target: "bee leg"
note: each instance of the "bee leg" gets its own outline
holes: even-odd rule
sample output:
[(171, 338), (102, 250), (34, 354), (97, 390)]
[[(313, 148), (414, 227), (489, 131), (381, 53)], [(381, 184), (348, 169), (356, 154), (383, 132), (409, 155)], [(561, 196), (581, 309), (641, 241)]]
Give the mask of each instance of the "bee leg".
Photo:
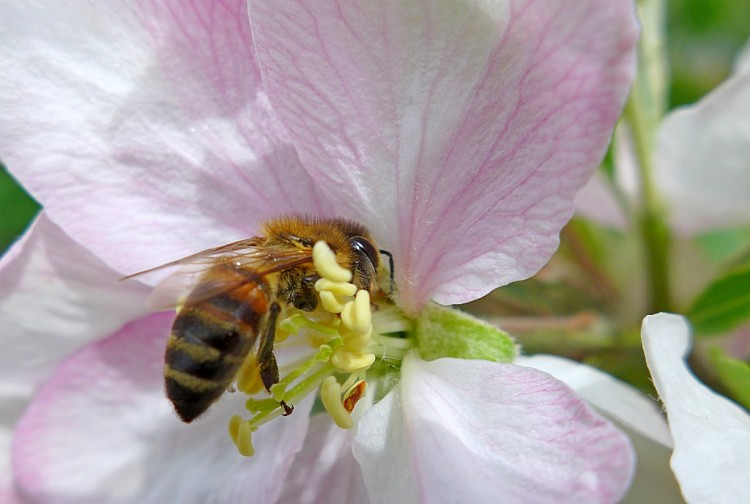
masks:
[(258, 359), (261, 379), (266, 389), (270, 392), (271, 386), (279, 382), (279, 374), (277, 364), (273, 350), (275, 339), (275, 332), (278, 316), (280, 312), (280, 306), (275, 302), (270, 305), (267, 317), (261, 337), (258, 352)]
[[(273, 351), (275, 339), (275, 332), (278, 316), (281, 310), (280, 306), (275, 302), (270, 305), (265, 325), (261, 335), (260, 346), (258, 352), (258, 359), (260, 375), (261, 379), (266, 390), (270, 392), (273, 385), (279, 382), (279, 374), (277, 362)], [(280, 404), (284, 411), (283, 415), (287, 416), (291, 414), (294, 408), (285, 402), (281, 400)]]

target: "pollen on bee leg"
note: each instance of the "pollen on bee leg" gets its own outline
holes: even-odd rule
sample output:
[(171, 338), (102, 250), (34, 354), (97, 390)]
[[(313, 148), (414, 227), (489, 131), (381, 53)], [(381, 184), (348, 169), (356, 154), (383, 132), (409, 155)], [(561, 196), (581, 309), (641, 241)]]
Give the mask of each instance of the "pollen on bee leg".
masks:
[(334, 282), (350, 282), (352, 278), (352, 272), (338, 264), (335, 254), (325, 241), (317, 241), (313, 247), (313, 262), (316, 270), (322, 278), (326, 278)]
[(334, 376), (329, 376), (322, 382), (320, 395), (323, 405), (336, 424), (339, 428), (348, 429), (353, 427), (354, 423), (349, 411), (346, 409), (342, 400), (342, 388)]
[(249, 355), (244, 362), (237, 375), (237, 389), (248, 395), (253, 395), (261, 391), (263, 388), (262, 380), (260, 376), (259, 367), (256, 355)]
[(230, 418), (228, 427), (230, 436), (241, 455), (249, 457), (254, 455), (255, 451), (251, 441), (253, 429), (250, 424), (239, 415), (235, 415)]

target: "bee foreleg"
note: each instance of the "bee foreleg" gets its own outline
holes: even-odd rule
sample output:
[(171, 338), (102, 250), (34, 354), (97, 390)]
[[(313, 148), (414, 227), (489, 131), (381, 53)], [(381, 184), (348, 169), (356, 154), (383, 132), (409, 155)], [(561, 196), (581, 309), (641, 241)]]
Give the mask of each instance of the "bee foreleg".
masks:
[[(261, 335), (260, 346), (258, 352), (258, 359), (260, 375), (263, 384), (267, 391), (271, 392), (271, 387), (275, 384), (279, 382), (279, 374), (277, 362), (273, 350), (274, 346), (276, 325), (281, 308), (278, 303), (272, 303), (269, 308), (266, 321)], [(282, 400), (280, 404), (284, 411), (283, 415), (287, 416), (292, 413), (293, 407), (289, 405)]]
[(281, 309), (278, 303), (273, 302), (270, 306), (260, 339), (260, 345), (258, 351), (258, 360), (261, 379), (266, 390), (270, 392), (271, 386), (279, 382), (279, 374), (277, 362), (273, 351), (277, 319)]

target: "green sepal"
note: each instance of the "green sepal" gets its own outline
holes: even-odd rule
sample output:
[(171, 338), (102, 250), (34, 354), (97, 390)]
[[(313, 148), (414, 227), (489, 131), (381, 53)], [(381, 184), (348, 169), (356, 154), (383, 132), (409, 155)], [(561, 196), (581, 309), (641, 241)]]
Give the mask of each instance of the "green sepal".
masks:
[(731, 394), (732, 398), (750, 410), (750, 368), (750, 364), (727, 355), (720, 347), (712, 347), (709, 351), (709, 357), (717, 372), (721, 382)]
[(498, 328), (459, 310), (430, 303), (422, 311), (416, 323), (416, 337), (419, 351), (422, 358), (428, 361), (444, 357), (450, 357), (466, 359), (477, 359), (505, 363), (512, 362), (517, 354), (517, 345), (514, 339)]

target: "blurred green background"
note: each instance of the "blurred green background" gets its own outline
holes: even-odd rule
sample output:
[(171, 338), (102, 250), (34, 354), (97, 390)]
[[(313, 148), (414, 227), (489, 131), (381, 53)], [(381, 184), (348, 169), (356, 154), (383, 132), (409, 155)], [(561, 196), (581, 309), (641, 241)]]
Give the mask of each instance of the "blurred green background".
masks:
[(37, 204), (16, 182), (10, 175), (4, 166), (0, 165), (0, 253), (6, 249), (24, 230), (39, 209)]
[[(671, 107), (694, 102), (725, 79), (729, 75), (734, 57), (750, 36), (750, 2), (743, 0), (671, 0), (667, 2), (667, 47), (672, 75), (670, 101)], [(23, 231), (38, 210), (38, 206), (0, 164), (0, 253), (5, 250)]]

